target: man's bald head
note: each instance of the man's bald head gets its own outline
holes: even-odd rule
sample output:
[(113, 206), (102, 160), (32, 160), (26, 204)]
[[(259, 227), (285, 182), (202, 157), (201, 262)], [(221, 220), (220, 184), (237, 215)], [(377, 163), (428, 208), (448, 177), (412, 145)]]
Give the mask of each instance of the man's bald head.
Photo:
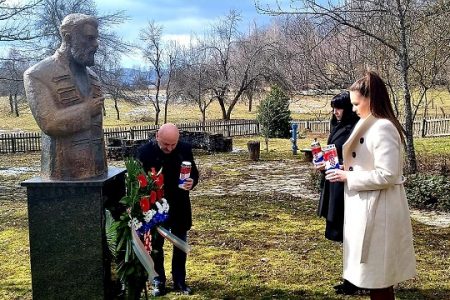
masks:
[(167, 154), (171, 153), (175, 148), (178, 142), (179, 138), (179, 131), (175, 124), (169, 123), (165, 123), (167, 124), (162, 125), (156, 134), (156, 139), (159, 146), (162, 151)]

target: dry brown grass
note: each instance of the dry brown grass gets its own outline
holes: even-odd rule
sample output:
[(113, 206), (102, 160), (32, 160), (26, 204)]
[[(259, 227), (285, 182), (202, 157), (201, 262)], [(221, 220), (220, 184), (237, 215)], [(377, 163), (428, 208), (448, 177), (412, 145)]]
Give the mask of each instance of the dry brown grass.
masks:
[[(151, 103), (138, 105), (133, 105), (123, 101), (119, 101), (118, 105), (120, 113), (120, 121), (117, 118), (113, 100), (109, 98), (105, 100), (106, 115), (104, 122), (104, 127), (133, 126), (154, 124), (155, 112), (153, 105)], [(330, 113), (329, 101), (332, 97), (332, 94), (325, 96), (298, 95), (293, 98), (290, 107), (292, 119), (320, 119), (327, 118)], [(28, 105), (24, 102), (20, 104), (20, 116), (16, 117), (10, 113), (10, 109), (7, 97), (0, 97), (0, 116), (2, 120), (0, 127), (0, 133), (3, 131), (35, 131), (39, 130), (29, 109)], [(200, 111), (195, 103), (191, 103), (181, 104), (171, 103), (168, 112), (168, 122), (177, 123), (201, 121), (201, 115)], [(437, 89), (430, 92), (429, 98), (433, 99), (433, 106), (429, 110), (429, 115), (446, 113), (450, 114), (450, 96), (447, 90), (443, 89)], [(231, 117), (233, 119), (255, 119), (257, 114), (257, 107), (260, 99), (265, 95), (259, 95), (253, 103), (253, 108), (251, 112), (248, 111), (248, 104), (246, 100), (240, 101), (233, 110)], [(221, 108), (216, 100), (208, 107), (206, 116), (208, 120), (214, 120), (222, 118)], [(161, 124), (164, 118), (164, 106), (161, 106), (160, 119)], [(420, 109), (419, 114), (423, 113), (423, 109)]]

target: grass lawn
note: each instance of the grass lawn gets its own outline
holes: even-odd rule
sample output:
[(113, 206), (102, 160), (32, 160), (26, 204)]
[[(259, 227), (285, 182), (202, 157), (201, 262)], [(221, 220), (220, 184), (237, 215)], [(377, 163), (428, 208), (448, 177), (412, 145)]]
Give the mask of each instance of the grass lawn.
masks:
[[(332, 286), (341, 280), (341, 248), (339, 244), (328, 241), (323, 236), (325, 221), (316, 216), (317, 194), (305, 185), (309, 180), (308, 165), (292, 155), (289, 140), (270, 140), (269, 152), (261, 151), (261, 162), (250, 162), (246, 151), (236, 153), (211, 155), (198, 153), (196, 158), (201, 174), (201, 181), (197, 189), (192, 194), (194, 224), (189, 236), (193, 249), (188, 259), (188, 281), (196, 293), (191, 296), (179, 296), (171, 292), (160, 299), (368, 299), (367, 294), (353, 297), (335, 295)], [(0, 299), (31, 299), (31, 281), (29, 260), (27, 210), (25, 191), (19, 186), (20, 182), (35, 175), (39, 164), (39, 154), (0, 155), (0, 171), (12, 167), (31, 167), (30, 171), (18, 174), (0, 174)], [(417, 278), (400, 284), (397, 288), (397, 299), (450, 299), (450, 228), (438, 228), (413, 221), (414, 239), (418, 269)], [(246, 189), (244, 184), (256, 176), (262, 176), (270, 180), (286, 182), (279, 190), (263, 188), (263, 181), (259, 190)], [(245, 149), (247, 141), (254, 138), (233, 139), (235, 148)], [(287, 193), (284, 188), (294, 185), (293, 189), (302, 188), (300, 193)], [(167, 274), (170, 278), (170, 254), (166, 254)], [(310, 143), (309, 139), (299, 141), (301, 147), (306, 147)], [(110, 165), (123, 166), (123, 162), (110, 162)], [(298, 184), (297, 178), (305, 184)]]

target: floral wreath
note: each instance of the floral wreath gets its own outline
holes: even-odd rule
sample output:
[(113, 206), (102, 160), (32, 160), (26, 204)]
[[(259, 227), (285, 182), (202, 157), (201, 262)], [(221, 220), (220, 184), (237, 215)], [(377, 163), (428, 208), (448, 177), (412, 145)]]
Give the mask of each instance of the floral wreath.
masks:
[(130, 158), (125, 161), (127, 172), (125, 181), (126, 187), (126, 194), (119, 202), (125, 206), (125, 210), (117, 221), (113, 220), (109, 211), (106, 212), (106, 216), (107, 222), (106, 226), (108, 245), (117, 263), (116, 271), (120, 280), (126, 285), (137, 278), (148, 277), (150, 280), (159, 275), (154, 270), (153, 260), (150, 255), (152, 248), (151, 243), (152, 239), (152, 235), (160, 234), (187, 254), (190, 250), (190, 246), (185, 242), (179, 239), (161, 226), (168, 218), (169, 206), (167, 201), (164, 197), (164, 177), (162, 173), (162, 167), (157, 173), (154, 167), (147, 174), (139, 161)]

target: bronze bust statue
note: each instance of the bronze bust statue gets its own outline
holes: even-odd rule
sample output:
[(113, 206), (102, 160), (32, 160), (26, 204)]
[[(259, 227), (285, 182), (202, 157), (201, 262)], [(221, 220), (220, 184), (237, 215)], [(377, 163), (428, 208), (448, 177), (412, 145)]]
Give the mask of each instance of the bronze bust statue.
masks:
[(24, 82), (26, 94), (32, 113), (42, 132), (41, 177), (56, 180), (78, 180), (98, 176), (107, 172), (107, 166), (102, 123), (102, 106), (104, 99), (98, 77), (89, 67), (94, 65), (94, 55), (98, 47), (98, 22), (94, 17), (81, 14), (70, 14), (64, 18), (60, 27), (62, 42), (58, 50), (51, 56), (39, 62), (27, 70), (24, 75)]

